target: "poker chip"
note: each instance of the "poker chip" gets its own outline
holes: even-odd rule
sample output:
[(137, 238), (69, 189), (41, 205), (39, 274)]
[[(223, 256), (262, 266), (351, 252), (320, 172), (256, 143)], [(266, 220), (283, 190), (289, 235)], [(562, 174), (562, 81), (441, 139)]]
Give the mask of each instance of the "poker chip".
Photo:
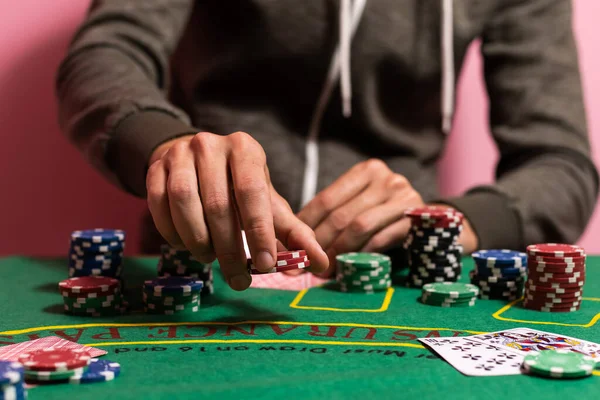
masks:
[(532, 255), (528, 255), (528, 260), (530, 263), (535, 262), (554, 264), (570, 263), (575, 264), (580, 264), (585, 263), (586, 258), (585, 256), (569, 257), (558, 257), (546, 256)]
[(522, 368), (527, 373), (552, 378), (579, 378), (591, 376), (596, 364), (596, 360), (589, 356), (580, 353), (559, 349), (554, 350), (547, 350), (526, 355), (523, 361)]
[(372, 294), (381, 291), (387, 290), (391, 285), (391, 270), (392, 266), (390, 257), (377, 253), (359, 253), (353, 252), (349, 253), (340, 254), (336, 256), (336, 279), (340, 291), (346, 292)]
[(23, 377), (24, 370), (24, 366), (18, 362), (6, 361), (0, 360), (0, 385), (13, 385), (18, 383), (22, 381)]
[(490, 250), (482, 250), (472, 253), (472, 256), (476, 263), (479, 262), (483, 262), (486, 266), (490, 267), (507, 265), (517, 267), (526, 265), (527, 259), (527, 254), (507, 249), (492, 249)]
[(213, 267), (212, 263), (203, 263), (195, 259), (190, 251), (174, 249), (170, 245), (161, 245), (161, 255), (157, 267), (157, 275), (160, 277), (184, 277), (204, 282), (201, 293), (204, 297), (213, 293)]
[(121, 242), (125, 240), (125, 232), (121, 230), (115, 229), (93, 229), (89, 230), (79, 230), (72, 232), (71, 236), (71, 240), (75, 242), (82, 243), (88, 242), (94, 244), (102, 244), (114, 241)]
[(267, 274), (276, 273), (298, 269), (305, 269), (310, 267), (310, 261), (304, 250), (298, 250), (296, 251), (288, 251), (278, 252), (277, 255), (276, 265), (268, 270), (261, 271), (256, 268), (251, 259), (247, 259), (247, 264), (248, 272), (253, 275), (262, 274)]
[(157, 294), (178, 294), (198, 292), (199, 293), (203, 287), (203, 281), (185, 277), (159, 277), (154, 279), (144, 281), (144, 290), (152, 291)]
[(39, 382), (50, 381), (66, 380), (75, 375), (84, 373), (86, 367), (82, 367), (63, 371), (38, 371), (32, 370), (26, 371), (24, 375), (27, 382), (35, 381)]
[(143, 297), (144, 311), (150, 314), (157, 314), (170, 315), (192, 313), (196, 313), (200, 311), (201, 301), (201, 297), (213, 293), (212, 267), (208, 268), (207, 265), (196, 264), (191, 254), (187, 253), (183, 253), (167, 247), (163, 247), (163, 260), (174, 261), (179, 261), (176, 265), (180, 265), (192, 266), (197, 273), (202, 275), (204, 280), (187, 276), (164, 276), (145, 281), (143, 285)]
[(11, 384), (0, 386), (0, 400), (23, 400), (27, 399), (27, 395), (28, 393), (23, 384), (22, 380), (19, 384)]
[(87, 366), (91, 358), (86, 349), (71, 349), (67, 348), (49, 349), (47, 348), (21, 354), (18, 359), (20, 363), (24, 365), (26, 371), (64, 371)]
[(123, 253), (125, 246), (125, 234), (123, 230), (107, 229), (93, 229), (91, 230), (79, 230), (71, 233), (70, 246), (67, 263), (69, 277), (79, 277), (98, 276), (114, 278), (121, 280), (121, 275), (123, 268)]
[(495, 300), (512, 301), (517, 299), (521, 296), (528, 270), (527, 255), (528, 254), (508, 249), (483, 249), (471, 254), (475, 264), (475, 269), (469, 273), (471, 283), (479, 287), (481, 291), (479, 298), (487, 300)]
[(585, 251), (582, 247), (573, 245), (566, 244), (550, 243), (543, 244), (537, 244), (531, 245), (527, 247), (527, 254), (534, 256), (548, 256), (557, 258), (572, 257), (580, 257), (585, 255)]
[(286, 251), (278, 252), (277, 255), (277, 259), (278, 261), (283, 260), (296, 259), (300, 258), (307, 257), (306, 251), (304, 250), (297, 250), (293, 251)]
[(525, 293), (522, 305), (526, 309), (544, 312), (574, 312), (580, 309), (583, 296), (583, 287), (585, 283), (585, 253), (582, 247), (570, 245), (549, 243), (527, 246), (528, 261), (530, 270), (525, 286)]
[(430, 283), (422, 285), (422, 294), (420, 298), (421, 303), (428, 305), (443, 307), (469, 307), (474, 306), (480, 290), (474, 285), (464, 283), (452, 282), (441, 282), (439, 283)]
[(441, 283), (437, 283), (427, 284), (423, 286), (423, 292), (433, 294), (437, 294), (446, 296), (450, 298), (472, 297), (477, 295), (479, 293), (479, 289), (475, 286), (470, 284), (454, 282), (445, 282)]
[(310, 261), (300, 261), (302, 262), (291, 263), (287, 265), (276, 266), (264, 271), (261, 271), (257, 269), (252, 265), (248, 267), (248, 272), (251, 274), (268, 274), (281, 272), (298, 269), (305, 269), (310, 267)]
[(462, 223), (464, 216), (454, 208), (433, 206), (406, 209), (404, 214), (411, 220), (411, 226), (403, 245), (407, 252), (407, 259), (409, 267), (409, 274), (406, 280), (406, 286), (419, 288), (428, 283), (439, 282), (455, 282), (459, 280), (462, 272), (462, 257), (463, 249), (458, 240), (463, 228)]
[(63, 292), (74, 293), (101, 293), (114, 291), (119, 286), (119, 282), (117, 279), (106, 277), (95, 277), (90, 276), (86, 277), (77, 277), (64, 280), (59, 283), (59, 287)]
[(110, 381), (119, 376), (121, 368), (120, 364), (112, 361), (101, 359), (92, 359), (87, 369), (83, 373), (75, 375), (69, 378), (69, 382), (73, 384), (80, 384)]
[(367, 269), (379, 267), (389, 267), (391, 264), (391, 260), (389, 256), (383, 254), (375, 253), (365, 253), (351, 252), (349, 253), (340, 254), (336, 256), (336, 261), (346, 266), (351, 266), (360, 269), (362, 268)]

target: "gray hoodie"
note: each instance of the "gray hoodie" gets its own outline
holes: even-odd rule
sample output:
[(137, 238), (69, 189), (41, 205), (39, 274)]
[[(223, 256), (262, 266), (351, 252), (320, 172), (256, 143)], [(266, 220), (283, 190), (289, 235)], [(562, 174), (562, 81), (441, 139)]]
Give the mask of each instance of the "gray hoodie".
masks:
[[(598, 191), (598, 174), (591, 159), (576, 51), (571, 24), (571, 3), (564, 0), (258, 0), (96, 0), (74, 38), (56, 79), (62, 128), (72, 143), (111, 181), (136, 196), (145, 196), (145, 175), (151, 150), (168, 139), (202, 130), (222, 134), (245, 130), (265, 148), (273, 185), (295, 211), (352, 166), (369, 158), (383, 159), (394, 172), (405, 175), (426, 201), (443, 201), (464, 212), (478, 234), (481, 248), (521, 248), (533, 242), (575, 242), (583, 231), (593, 211)], [(436, 185), (436, 165), (444, 148), (452, 117), (455, 81), (470, 42), (481, 38), (492, 133), (500, 154), (495, 184), (474, 187), (458, 198), (440, 198)]]

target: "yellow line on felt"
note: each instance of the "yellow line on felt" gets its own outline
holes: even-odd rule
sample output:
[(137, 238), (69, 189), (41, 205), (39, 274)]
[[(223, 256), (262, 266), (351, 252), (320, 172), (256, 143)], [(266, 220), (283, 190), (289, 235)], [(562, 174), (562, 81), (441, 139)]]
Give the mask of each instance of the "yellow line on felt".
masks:
[(298, 309), (317, 310), (325, 311), (344, 312), (362, 312), (369, 313), (382, 312), (387, 311), (392, 298), (394, 292), (394, 288), (388, 288), (381, 307), (378, 309), (346, 309), (326, 307), (310, 306), (300, 306), (299, 304), (310, 288), (308, 288), (300, 291), (290, 304), (289, 307)]
[[(509, 322), (514, 322), (531, 324), (544, 325), (553, 325), (570, 327), (574, 327), (589, 328), (595, 325), (600, 319), (600, 313), (596, 314), (587, 324), (574, 324), (555, 322), (545, 321), (522, 320), (503, 317), (501, 315), (513, 307), (517, 303), (523, 300), (523, 298), (520, 298), (511, 302), (500, 309), (493, 314), (492, 313), (492, 317), (499, 320)], [(600, 298), (590, 297), (583, 297), (582, 300), (600, 302)]]
[(256, 344), (279, 343), (283, 343), (330, 345), (351, 345), (377, 347), (400, 347), (425, 348), (422, 345), (410, 343), (400, 343), (386, 342), (382, 343), (366, 342), (351, 342), (329, 341), (318, 341), (294, 339), (287, 340), (281, 339), (258, 339), (254, 340), (250, 339), (230, 340), (206, 339), (208, 340), (184, 340), (162, 341), (143, 341), (121, 342), (114, 342), (83, 344), (85, 346), (93, 346), (98, 347), (109, 346), (132, 345), (157, 345), (155, 344), (167, 345), (193, 343), (249, 343)]
[(18, 335), (37, 331), (48, 330), (76, 329), (81, 328), (106, 327), (142, 327), (165, 326), (188, 326), (211, 325), (225, 326), (236, 325), (258, 324), (271, 325), (291, 325), (306, 326), (310, 325), (319, 326), (332, 326), (355, 327), (389, 329), (400, 329), (422, 331), (428, 330), (433, 331), (458, 331), (475, 334), (482, 334), (487, 332), (466, 330), (455, 328), (450, 328), (438, 327), (440, 328), (385, 325), (325, 322), (305, 322), (283, 321), (260, 321), (248, 320), (250, 321), (228, 322), (174, 322), (146, 323), (97, 323), (35, 327), (18, 330), (6, 331), (0, 332), (0, 335)]

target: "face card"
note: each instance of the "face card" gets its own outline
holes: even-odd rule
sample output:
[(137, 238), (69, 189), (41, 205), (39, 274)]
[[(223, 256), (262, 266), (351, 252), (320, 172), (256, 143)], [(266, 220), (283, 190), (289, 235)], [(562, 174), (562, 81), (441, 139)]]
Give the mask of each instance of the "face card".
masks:
[(424, 344), (438, 354), (460, 372), (468, 376), (491, 376), (514, 375), (521, 374), (520, 366), (521, 366), (524, 356), (516, 352), (499, 347), (491, 344), (474, 341), (466, 337), (458, 337), (454, 338), (430, 338), (418, 339)]
[(486, 334), (470, 336), (471, 339), (482, 343), (494, 345), (504, 349), (515, 351), (521, 354), (526, 354), (539, 351), (556, 349), (567, 350), (587, 355), (591, 357), (600, 359), (600, 345), (580, 339), (558, 334), (540, 331), (528, 328), (517, 328), (509, 330), (501, 331)]

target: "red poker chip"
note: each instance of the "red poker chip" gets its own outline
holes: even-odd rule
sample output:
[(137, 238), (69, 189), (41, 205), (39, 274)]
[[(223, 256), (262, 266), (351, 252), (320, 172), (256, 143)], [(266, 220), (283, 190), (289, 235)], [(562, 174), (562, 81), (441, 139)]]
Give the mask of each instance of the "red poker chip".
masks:
[(569, 273), (550, 273), (545, 271), (541, 272), (536, 270), (530, 270), (528, 273), (528, 277), (533, 280), (538, 280), (543, 279), (550, 280), (557, 279), (556, 282), (560, 282), (561, 279), (568, 279), (585, 278), (585, 271), (580, 271)]
[[(307, 256), (304, 257), (296, 258), (282, 260), (278, 260), (276, 264), (276, 267), (280, 267), (297, 264), (309, 261)], [(251, 259), (249, 259), (248, 262), (248, 266), (252, 268), (255, 268), (254, 264), (253, 264)]]
[(572, 303), (578, 301), (578, 302), (582, 301), (582, 295), (577, 296), (559, 297), (553, 297), (551, 298), (542, 296), (539, 294), (534, 295), (530, 294), (526, 294), (525, 299), (529, 302), (535, 302), (555, 304), (567, 304)]
[(120, 289), (117, 287), (113, 289), (110, 289), (106, 292), (97, 292), (79, 293), (75, 292), (75, 293), (63, 290), (60, 291), (62, 297), (75, 298), (91, 299), (94, 298), (102, 298), (111, 295), (116, 296), (120, 295)]
[(569, 297), (557, 297), (549, 299), (544, 297), (537, 296), (533, 296), (530, 294), (526, 294), (522, 302), (526, 302), (530, 304), (536, 304), (540, 305), (547, 304), (546, 307), (557, 307), (569, 305), (573, 306), (575, 302), (576, 303), (581, 303), (582, 298), (581, 296)]
[(277, 255), (277, 259), (278, 261), (283, 260), (287, 260), (291, 259), (298, 258), (306, 257), (307, 255), (305, 250), (294, 250), (292, 251), (286, 251), (278, 252)]
[(462, 213), (454, 209), (445, 207), (433, 206), (425, 206), (427, 207), (410, 208), (406, 210), (404, 214), (409, 217), (428, 221), (445, 220), (453, 220), (457, 219), (460, 220), (464, 217)]
[(260, 271), (252, 267), (249, 267), (248, 270), (250, 274), (255, 275), (267, 274), (276, 273), (292, 270), (300, 269), (304, 269), (310, 267), (310, 261), (284, 266), (278, 267), (274, 267), (269, 270), (265, 271)]
[(535, 298), (532, 300), (527, 297), (523, 301), (524, 305), (528, 305), (544, 307), (554, 307), (559, 308), (572, 307), (580, 305), (582, 300), (581, 299), (577, 299), (570, 301), (562, 301), (558, 303), (544, 299)]
[(570, 257), (578, 257), (585, 256), (585, 251), (582, 247), (574, 245), (553, 243), (546, 243), (544, 244), (536, 244), (528, 246), (526, 250), (528, 255), (537, 256), (547, 256), (559, 258)]
[(528, 262), (534, 262), (559, 263), (559, 264), (566, 263), (574, 263), (576, 264), (581, 263), (585, 263), (586, 259), (586, 256), (568, 257), (557, 257), (538, 255), (529, 255), (528, 258)]
[(544, 312), (548, 312), (555, 313), (559, 312), (563, 313), (574, 312), (578, 311), (580, 308), (580, 304), (579, 306), (568, 308), (562, 308), (536, 307), (532, 306), (524, 307), (530, 310)]
[(579, 265), (569, 264), (560, 265), (558, 264), (546, 264), (532, 263), (528, 263), (528, 269), (531, 271), (535, 271), (553, 273), (568, 273), (586, 271), (586, 265), (584, 264)]
[(24, 365), (26, 370), (39, 371), (66, 371), (87, 366), (92, 358), (88, 353), (87, 349), (71, 349), (67, 348), (49, 349), (47, 348), (21, 354), (17, 360)]
[(577, 284), (581, 283), (582, 287), (585, 282), (585, 274), (581, 276), (567, 277), (562, 278), (558, 277), (554, 277), (534, 276), (529, 276), (529, 279), (536, 282), (538, 284)]
[(529, 291), (528, 294), (537, 297), (549, 299), (558, 298), (556, 299), (569, 298), (582, 298), (583, 292), (584, 291), (578, 290), (580, 291), (562, 293), (546, 292), (537, 292)]
[(98, 276), (88, 276), (84, 277), (76, 277), (64, 280), (58, 283), (62, 293), (65, 291), (72, 293), (101, 293), (114, 291), (115, 287), (119, 287), (119, 281), (113, 278)]
[(566, 261), (560, 262), (553, 262), (534, 260), (529, 259), (527, 262), (528, 265), (540, 266), (557, 267), (566, 267), (585, 266), (586, 264), (585, 259), (584, 261), (570, 262)]
[(552, 287), (548, 285), (544, 286), (533, 284), (528, 283), (524, 285), (527, 293), (532, 292), (547, 292), (554, 293), (558, 294), (571, 293), (582, 291), (583, 287), (582, 286), (566, 287)]
[(545, 287), (566, 289), (573, 288), (580, 288), (584, 286), (585, 280), (573, 282), (537, 282), (529, 278), (526, 284)]
[(440, 220), (433, 222), (427, 222), (419, 221), (412, 219), (411, 224), (421, 229), (442, 228), (447, 228), (445, 229), (454, 228), (462, 228), (462, 220)]

